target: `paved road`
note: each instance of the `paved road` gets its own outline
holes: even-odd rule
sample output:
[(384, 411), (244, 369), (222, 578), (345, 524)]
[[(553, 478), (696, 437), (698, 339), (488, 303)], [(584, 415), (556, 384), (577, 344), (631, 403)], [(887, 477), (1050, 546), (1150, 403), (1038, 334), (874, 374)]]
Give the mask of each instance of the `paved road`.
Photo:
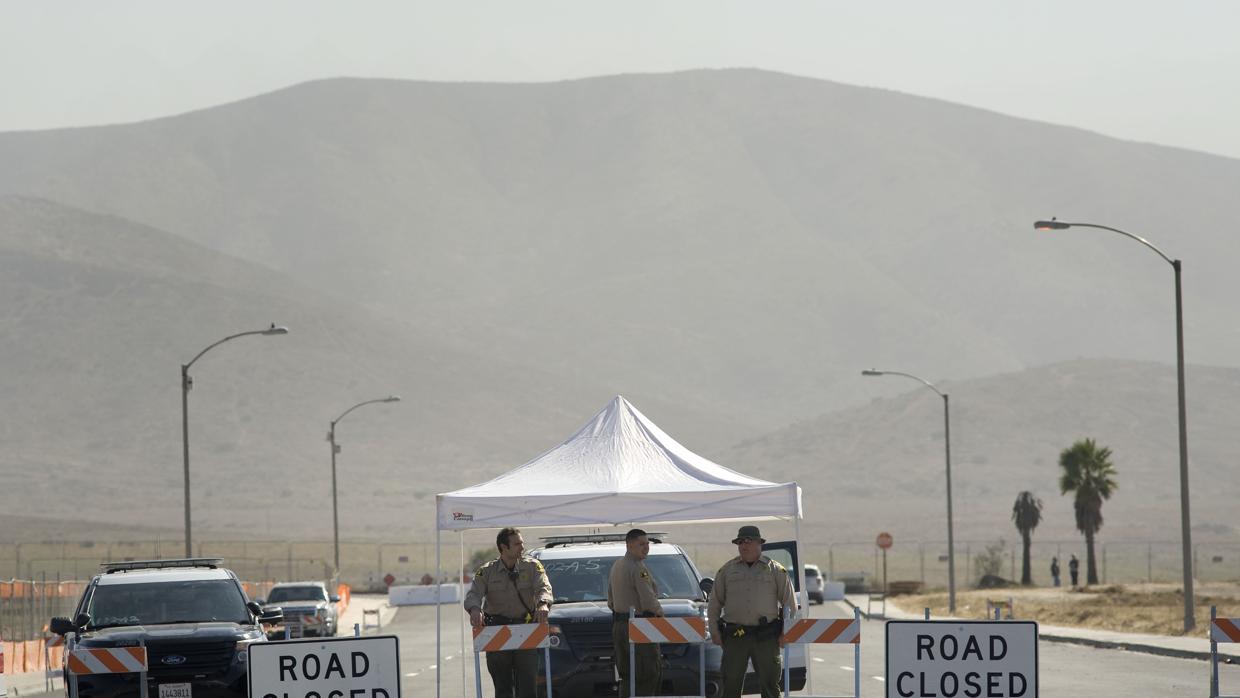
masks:
[[(1115, 650), (1105, 650), (1069, 644), (1042, 642), (1039, 647), (1041, 696), (1045, 698), (1130, 698), (1134, 696), (1200, 696), (1208, 694), (1208, 662), (1169, 658)], [(403, 608), (389, 629), (400, 636), (405, 695), (421, 698), (434, 695), (436, 674), (441, 671), (434, 659), (433, 608)], [(853, 695), (852, 647), (825, 645), (810, 648), (812, 695), (823, 696)], [(862, 696), (884, 696), (884, 622), (862, 621)], [(447, 658), (443, 661), (441, 693), (443, 698), (456, 698), (462, 695), (460, 633), (456, 615), (445, 608), (443, 631)], [(1223, 693), (1240, 694), (1240, 667), (1225, 664), (1220, 671)], [(842, 605), (828, 604), (811, 608), (813, 617), (847, 617), (851, 612)], [(473, 698), (472, 652), (465, 655), (467, 698)], [(492, 694), (484, 668), (484, 697), (491, 698)]]
[[(1107, 650), (1043, 641), (1040, 645), (1040, 695), (1044, 698), (1128, 698), (1132, 696), (1202, 696), (1208, 694), (1208, 662), (1177, 659), (1113, 650)], [(435, 658), (434, 607), (403, 607), (382, 632), (399, 636), (404, 698), (429, 698), (436, 693), (436, 676), (441, 676), (441, 698), (474, 698), (473, 655), (466, 637), (467, 652), (462, 656), (458, 610), (452, 606), (443, 608), (444, 659), (438, 663)], [(812, 695), (821, 696), (853, 695), (852, 647), (825, 645), (810, 648)], [(884, 696), (884, 624), (880, 621), (862, 621), (862, 696)], [(1220, 677), (1224, 694), (1240, 694), (1240, 666), (1223, 665)], [(814, 617), (849, 617), (846, 607), (829, 604), (811, 608)], [(483, 682), (485, 698), (493, 696), (484, 667)]]

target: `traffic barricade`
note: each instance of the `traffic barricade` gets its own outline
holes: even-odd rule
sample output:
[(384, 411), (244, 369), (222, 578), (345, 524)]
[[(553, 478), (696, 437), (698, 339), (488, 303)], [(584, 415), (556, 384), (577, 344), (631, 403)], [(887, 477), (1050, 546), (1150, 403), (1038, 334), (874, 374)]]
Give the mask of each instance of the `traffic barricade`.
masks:
[(550, 638), (549, 625), (545, 623), (528, 623), (522, 624), (481, 626), (473, 628), (474, 648), (475, 680), (477, 697), (482, 698), (481, 653), (518, 650), (543, 649), (546, 685), (546, 698), (552, 698), (552, 687), (550, 663)]
[(45, 688), (48, 693), (54, 690), (54, 680), (58, 675), (63, 676), (61, 670), (54, 669), (53, 654), (53, 650), (64, 647), (65, 643), (65, 636), (53, 633), (46, 638), (44, 645), (44, 660)]
[(860, 658), (861, 612), (859, 608), (854, 608), (854, 617), (850, 619), (803, 619), (791, 622), (786, 618), (783, 638), (784, 696), (788, 698), (790, 691), (790, 669), (789, 644), (852, 644), (854, 649), (854, 691), (853, 698), (860, 698), (861, 669)]
[(1234, 696), (1221, 696), (1220, 691), (1218, 669), (1218, 658), (1217, 643), (1240, 643), (1240, 618), (1218, 618), (1216, 606), (1211, 606), (1210, 641), (1211, 670), (1210, 679), (1210, 698), (1238, 698)]
[(68, 653), (66, 664), (70, 687), (70, 698), (78, 698), (78, 676), (85, 675), (127, 673), (139, 673), (140, 698), (147, 698), (147, 679), (148, 661), (146, 648), (144, 644), (133, 647), (101, 648), (72, 648)]
[(629, 676), (630, 698), (634, 698), (636, 694), (635, 648), (637, 644), (697, 644), (699, 648), (699, 698), (706, 698), (706, 684), (705, 655), (707, 639), (706, 620), (698, 616), (637, 618), (634, 609), (630, 609), (630, 615), (628, 631), (629, 645)]

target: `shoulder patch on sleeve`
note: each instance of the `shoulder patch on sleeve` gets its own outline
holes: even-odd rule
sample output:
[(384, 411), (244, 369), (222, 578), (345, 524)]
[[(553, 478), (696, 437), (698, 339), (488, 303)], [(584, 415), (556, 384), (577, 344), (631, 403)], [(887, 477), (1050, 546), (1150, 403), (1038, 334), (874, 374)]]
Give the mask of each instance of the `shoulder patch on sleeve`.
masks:
[(531, 558), (531, 561), (537, 571), (544, 573), (545, 569), (541, 561), (535, 558)]
[(475, 571), (474, 576), (477, 577), (482, 577), (486, 566), (484, 565), (485, 566), (481, 566)]
[(786, 573), (787, 571), (785, 567), (780, 563), (774, 560), (771, 560), (771, 568), (776, 571), (781, 571)]

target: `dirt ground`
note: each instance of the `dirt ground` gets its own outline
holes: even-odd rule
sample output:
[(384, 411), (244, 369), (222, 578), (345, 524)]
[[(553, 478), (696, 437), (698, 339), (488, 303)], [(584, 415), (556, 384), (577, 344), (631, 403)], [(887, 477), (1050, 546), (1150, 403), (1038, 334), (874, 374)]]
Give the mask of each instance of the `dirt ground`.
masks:
[[(1050, 625), (1084, 627), (1126, 632), (1183, 636), (1183, 594), (1180, 586), (1169, 584), (1132, 584), (1128, 585), (1103, 585), (1081, 588), (1019, 588), (963, 591), (957, 593), (957, 617), (982, 619), (986, 615), (987, 601), (1012, 599), (1016, 618)], [(1240, 615), (1240, 583), (1208, 583), (1194, 586), (1197, 629), (1191, 635), (1201, 635), (1208, 626), (1211, 605), (1217, 606), (1219, 617), (1235, 617)], [(929, 606), (932, 616), (947, 616), (947, 593), (890, 597), (887, 602), (911, 614)]]

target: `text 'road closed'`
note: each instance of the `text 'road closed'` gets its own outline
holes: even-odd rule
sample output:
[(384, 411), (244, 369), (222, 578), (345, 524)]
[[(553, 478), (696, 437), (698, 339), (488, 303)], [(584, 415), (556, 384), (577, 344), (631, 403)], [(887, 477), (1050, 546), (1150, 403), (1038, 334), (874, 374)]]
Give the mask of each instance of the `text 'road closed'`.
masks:
[(397, 639), (393, 636), (359, 638), (337, 638), (314, 640), (256, 643), (249, 648), (249, 695), (253, 698), (400, 698), (399, 653)]
[(1034, 698), (1038, 695), (1037, 624), (1032, 622), (1011, 621), (890, 621), (886, 629), (886, 687), (888, 696), (903, 698)]

